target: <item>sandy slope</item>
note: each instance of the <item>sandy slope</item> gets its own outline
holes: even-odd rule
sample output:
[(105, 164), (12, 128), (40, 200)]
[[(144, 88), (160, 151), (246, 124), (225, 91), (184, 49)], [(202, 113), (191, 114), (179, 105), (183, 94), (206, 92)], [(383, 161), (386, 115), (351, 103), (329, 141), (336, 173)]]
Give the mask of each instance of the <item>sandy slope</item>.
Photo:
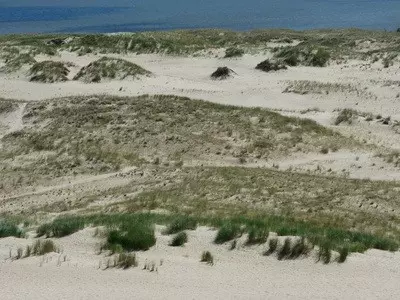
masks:
[[(8, 258), (10, 247), (14, 252), (18, 245), (26, 245), (30, 241), (11, 238), (3, 239), (0, 244), (0, 273), (1, 299), (108, 299), (112, 297), (116, 299), (302, 299), (396, 299), (400, 293), (398, 283), (400, 279), (400, 255), (377, 251), (370, 251), (363, 255), (353, 254), (348, 262), (341, 265), (334, 263), (326, 266), (315, 262), (313, 258), (293, 261), (279, 261), (274, 257), (263, 257), (260, 253), (264, 247), (241, 248), (232, 251), (226, 250), (227, 246), (216, 246), (211, 243), (216, 232), (200, 226), (196, 231), (189, 232), (189, 243), (182, 247), (174, 248), (168, 246), (170, 237), (158, 235), (157, 245), (147, 252), (138, 254), (139, 264), (137, 268), (125, 271), (112, 269), (103, 270), (107, 258), (94, 252), (101, 239), (93, 237), (94, 229), (87, 229), (57, 241), (63, 250), (62, 254), (51, 254), (46, 257), (34, 257), (11, 262)], [(210, 250), (215, 258), (215, 266), (209, 266), (199, 262), (199, 256), (203, 250)], [(143, 271), (143, 265), (147, 262), (154, 262), (158, 268), (156, 272)]]

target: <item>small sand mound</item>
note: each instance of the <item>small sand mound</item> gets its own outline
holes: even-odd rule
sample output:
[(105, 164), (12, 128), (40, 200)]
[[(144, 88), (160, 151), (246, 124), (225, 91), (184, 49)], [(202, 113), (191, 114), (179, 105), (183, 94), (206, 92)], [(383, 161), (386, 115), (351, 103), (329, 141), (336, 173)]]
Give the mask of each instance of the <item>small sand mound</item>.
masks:
[(131, 62), (121, 59), (105, 57), (100, 58), (102, 59), (97, 60), (82, 68), (74, 78), (74, 80), (80, 80), (88, 83), (95, 82), (99, 82), (103, 79), (116, 79), (120, 80), (124, 79), (128, 77), (137, 78), (142, 75), (150, 75), (150, 72), (135, 64)]
[(211, 74), (211, 78), (215, 80), (221, 80), (226, 79), (232, 76), (232, 74), (236, 74), (233, 70), (227, 67), (219, 67), (215, 72)]
[(267, 60), (264, 61), (260, 63), (256, 66), (256, 69), (266, 72), (282, 70), (284, 70), (288, 68), (283, 64), (276, 62), (272, 62), (267, 59)]
[(61, 62), (49, 61), (41, 61), (43, 62), (36, 63), (30, 68), (29, 73), (30, 77), (30, 81), (35, 82), (50, 83), (59, 82), (63, 82), (68, 80), (67, 76), (70, 72), (65, 63)]

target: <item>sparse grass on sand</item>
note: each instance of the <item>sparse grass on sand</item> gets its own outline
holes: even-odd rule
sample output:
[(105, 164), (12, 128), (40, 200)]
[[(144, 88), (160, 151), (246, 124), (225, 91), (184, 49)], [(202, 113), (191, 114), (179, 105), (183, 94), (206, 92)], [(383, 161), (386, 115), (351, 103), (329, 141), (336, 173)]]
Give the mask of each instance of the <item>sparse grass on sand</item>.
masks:
[[(7, 172), (5, 186), (13, 180), (12, 174), (21, 174), (25, 177), (30, 174), (55, 177), (59, 176), (84, 173), (100, 173), (118, 170), (125, 166), (139, 165), (152, 162), (157, 157), (163, 157), (168, 161), (182, 162), (186, 159), (201, 159), (210, 155), (217, 155), (221, 158), (236, 157), (264, 159), (288, 155), (299, 151), (308, 152), (318, 152), (323, 146), (328, 148), (338, 145), (351, 148), (357, 146), (357, 142), (332, 131), (310, 120), (283, 116), (275, 112), (259, 108), (247, 108), (228, 106), (173, 96), (145, 96), (125, 98), (104, 96), (71, 97), (27, 104), (23, 120), (26, 125), (23, 130), (14, 132), (5, 136), (2, 141), (3, 147), (0, 157), (1, 172)], [(37, 158), (24, 165), (24, 157), (30, 153)], [(18, 158), (21, 162), (16, 168), (13, 161)]]
[[(149, 32), (115, 35), (96, 34), (84, 35), (67, 35), (63, 34), (41, 35), (16, 35), (4, 36), (0, 38), (0, 45), (7, 49), (22, 48), (31, 53), (53, 55), (58, 51), (65, 50), (74, 51), (82, 55), (89, 53), (158, 53), (176, 55), (196, 54), (208, 49), (223, 48), (227, 49), (232, 48), (228, 53), (240, 53), (235, 49), (240, 49), (248, 53), (270, 49), (269, 42), (283, 42), (287, 46), (271, 47), (286, 63), (292, 65), (300, 64), (320, 66), (324, 65), (331, 59), (346, 57), (355, 58), (363, 58), (375, 56), (381, 54), (389, 58), (393, 57), (399, 49), (399, 35), (395, 32), (374, 31), (355, 29), (320, 30), (298, 31), (277, 29), (259, 30), (244, 32), (237, 32), (219, 29), (209, 30), (181, 30), (165, 32)], [(65, 41), (69, 38), (68, 42), (55, 45), (47, 45), (53, 39), (60, 39)], [(365, 52), (365, 42), (372, 43), (371, 49)], [(292, 45), (293, 40), (299, 42)]]
[(137, 79), (141, 76), (147, 76), (152, 73), (135, 64), (126, 60), (121, 59), (117, 58), (103, 57), (99, 59), (82, 68), (74, 78), (74, 80), (79, 80), (83, 81), (87, 83), (97, 83), (103, 80), (109, 80), (113, 79), (120, 80), (127, 78)]
[(18, 53), (16, 54), (11, 56), (7, 56), (9, 57), (5, 59), (5, 66), (0, 70), (1, 72), (10, 73), (20, 70), (23, 66), (28, 65), (28, 66), (33, 65), (37, 62), (36, 61), (33, 57), (33, 56), (27, 53)]
[(337, 83), (331, 83), (315, 81), (303, 80), (297, 80), (295, 81), (288, 81), (288, 86), (282, 91), (285, 93), (294, 93), (303, 95), (306, 94), (320, 94), (327, 95), (331, 93), (353, 94), (353, 95), (361, 97), (375, 98), (376, 96), (371, 93), (366, 91), (351, 84)]
[(136, 254), (132, 253), (120, 253), (115, 256), (115, 258), (114, 267), (119, 268), (126, 269), (139, 266), (136, 258)]
[(29, 71), (30, 81), (37, 82), (46, 83), (63, 82), (68, 80), (69, 69), (67, 68), (67, 64), (62, 62), (48, 61), (44, 61), (33, 64)]
[[(257, 244), (265, 241), (266, 232), (275, 232), (281, 236), (298, 236), (302, 238), (292, 243), (287, 251), (283, 251), (282, 258), (296, 258), (309, 252), (310, 245), (317, 245), (323, 247), (328, 244), (330, 250), (343, 251), (344, 247), (350, 252), (363, 252), (371, 248), (393, 251), (397, 250), (399, 246), (399, 240), (395, 238), (387, 238), (365, 233), (324, 226), (311, 222), (298, 221), (288, 218), (267, 215), (249, 218), (241, 217), (222, 218), (218, 217), (190, 217), (200, 224), (218, 228), (214, 243), (221, 244), (233, 240), (242, 233), (252, 234), (255, 230), (260, 233), (261, 240), (257, 240)], [(138, 213), (134, 214), (120, 214), (69, 216), (62, 217), (64, 224), (56, 219), (45, 228), (64, 227), (68, 224), (74, 224), (76, 219), (80, 219), (86, 226), (105, 226), (109, 228), (106, 248), (114, 252), (147, 250), (155, 244), (154, 225), (158, 225), (173, 223), (175, 219), (183, 218), (179, 215), (168, 215), (145, 213)], [(280, 249), (272, 237), (269, 241), (269, 255)], [(72, 233), (81, 229), (73, 226), (68, 232)], [(185, 240), (180, 237), (181, 241)]]

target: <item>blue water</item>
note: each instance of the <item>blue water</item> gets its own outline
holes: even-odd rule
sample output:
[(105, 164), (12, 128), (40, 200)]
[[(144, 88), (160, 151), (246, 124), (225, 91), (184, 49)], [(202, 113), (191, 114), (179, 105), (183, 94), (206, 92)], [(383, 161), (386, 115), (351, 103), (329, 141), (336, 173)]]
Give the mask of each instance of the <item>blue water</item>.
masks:
[[(62, 6), (52, 6), (55, 1), (45, 0), (38, 0), (33, 2), (46, 6), (38, 7), (27, 6), (15, 7), (15, 1), (31, 6), (33, 1), (21, 0), (17, 1), (6, 0), (0, 1), (0, 33), (74, 32), (112, 32), (174, 29), (183, 28), (224, 28), (238, 30), (245, 30), (263, 28), (289, 28), (293, 29), (336, 28), (353, 27), (369, 29), (392, 30), (400, 27), (400, 0), (240, 0), (131, 0), (114, 0), (113, 4), (117, 7), (104, 6), (112, 1), (69, 0), (69, 5), (77, 5), (68, 7)], [(94, 3), (102, 4), (103, 7), (88, 7)]]

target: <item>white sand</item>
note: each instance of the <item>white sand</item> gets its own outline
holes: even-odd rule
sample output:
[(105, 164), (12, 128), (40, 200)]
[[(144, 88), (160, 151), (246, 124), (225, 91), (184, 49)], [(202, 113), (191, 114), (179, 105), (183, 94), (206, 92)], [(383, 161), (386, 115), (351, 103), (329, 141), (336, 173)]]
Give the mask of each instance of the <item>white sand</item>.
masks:
[[(352, 254), (346, 263), (325, 265), (315, 262), (313, 258), (293, 261), (279, 261), (274, 257), (265, 257), (261, 255), (263, 247), (242, 248), (231, 251), (227, 250), (227, 246), (216, 246), (211, 243), (216, 232), (200, 226), (195, 232), (189, 232), (189, 242), (183, 247), (174, 248), (168, 246), (170, 237), (159, 236), (155, 247), (144, 253), (138, 253), (139, 264), (137, 268), (126, 270), (109, 269), (105, 270), (99, 269), (99, 261), (104, 261), (100, 268), (104, 268), (106, 257), (94, 254), (97, 245), (101, 240), (93, 237), (94, 229), (86, 229), (71, 236), (56, 241), (64, 249), (62, 254), (51, 254), (44, 257), (27, 258), (12, 262), (8, 259), (10, 246), (15, 253), (16, 246), (29, 244), (26, 240), (8, 238), (0, 241), (0, 273), (1, 299), (169, 299), (398, 299), (400, 288), (398, 284), (400, 280), (400, 252), (396, 254), (378, 251), (369, 251), (365, 254)], [(209, 250), (214, 255), (215, 265), (211, 266), (198, 262), (202, 250)], [(157, 263), (157, 273), (142, 269), (146, 261)], [(62, 261), (66, 254), (66, 262)]]

